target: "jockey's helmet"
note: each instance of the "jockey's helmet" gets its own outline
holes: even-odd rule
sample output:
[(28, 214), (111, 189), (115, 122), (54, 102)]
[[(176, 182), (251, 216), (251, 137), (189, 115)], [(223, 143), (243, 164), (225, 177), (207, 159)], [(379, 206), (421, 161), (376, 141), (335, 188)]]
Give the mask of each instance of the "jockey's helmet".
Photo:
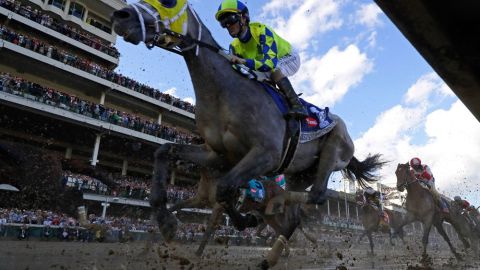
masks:
[(235, 14), (239, 15), (239, 14), (243, 15), (247, 17), (247, 21), (249, 21), (249, 14), (247, 6), (241, 2), (236, 0), (223, 0), (218, 9), (218, 10), (215, 15), (215, 18), (220, 22), (228, 15)]
[(422, 165), (421, 162), (421, 160), (417, 157), (415, 157), (411, 159), (410, 162), (410, 166), (413, 166), (411, 167)]
[(454, 197), (454, 201), (461, 201), (461, 197), (457, 195), (457, 196)]

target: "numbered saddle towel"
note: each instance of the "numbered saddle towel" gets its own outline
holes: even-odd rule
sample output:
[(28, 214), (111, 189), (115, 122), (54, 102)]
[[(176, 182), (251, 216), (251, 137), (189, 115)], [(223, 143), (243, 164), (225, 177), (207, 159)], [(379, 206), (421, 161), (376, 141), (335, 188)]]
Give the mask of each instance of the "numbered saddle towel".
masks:
[[(326, 134), (331, 131), (336, 124), (336, 120), (331, 117), (328, 106), (322, 109), (300, 98), (300, 100), (303, 105), (307, 110), (309, 114), (309, 116), (301, 120), (300, 135), (299, 143), (305, 143), (318, 138)], [(283, 114), (287, 114), (289, 107), (287, 102), (283, 96), (278, 93), (272, 86), (268, 84), (262, 83), (265, 89), (270, 95), (279, 109)]]

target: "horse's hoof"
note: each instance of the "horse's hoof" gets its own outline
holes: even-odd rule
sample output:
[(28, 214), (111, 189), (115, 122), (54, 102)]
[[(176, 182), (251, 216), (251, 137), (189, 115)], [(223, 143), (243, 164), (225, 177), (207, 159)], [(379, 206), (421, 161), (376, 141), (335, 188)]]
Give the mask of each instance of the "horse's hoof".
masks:
[(177, 220), (168, 210), (164, 210), (164, 211), (159, 212), (157, 216), (157, 220), (159, 227), (160, 230), (166, 242), (170, 242), (175, 238), (177, 226)]
[(269, 269), (269, 264), (267, 260), (263, 260), (259, 266), (260, 266), (260, 269), (264, 270)]
[(203, 253), (203, 250), (197, 250), (195, 253), (195, 254), (197, 257), (201, 257)]

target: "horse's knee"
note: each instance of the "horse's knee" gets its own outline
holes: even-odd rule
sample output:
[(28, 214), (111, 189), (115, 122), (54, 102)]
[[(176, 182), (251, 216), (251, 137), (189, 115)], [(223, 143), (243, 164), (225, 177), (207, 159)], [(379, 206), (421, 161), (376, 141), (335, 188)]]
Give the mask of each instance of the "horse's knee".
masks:
[(149, 199), (150, 204), (153, 209), (157, 208), (163, 205), (166, 205), (167, 201), (167, 193), (165, 189), (152, 189), (151, 192)]
[(168, 143), (166, 143), (157, 148), (157, 149), (154, 154), (154, 158), (157, 160), (163, 158), (169, 153), (172, 148), (172, 144)]

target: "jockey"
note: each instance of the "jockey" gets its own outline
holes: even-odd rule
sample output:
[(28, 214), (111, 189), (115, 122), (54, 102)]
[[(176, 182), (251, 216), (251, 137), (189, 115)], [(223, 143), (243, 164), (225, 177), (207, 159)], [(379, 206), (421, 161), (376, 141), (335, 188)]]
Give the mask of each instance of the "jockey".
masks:
[(363, 195), (364, 193), (365, 202), (378, 208), (379, 214), (385, 224), (389, 224), (389, 219), (388, 215), (385, 211), (383, 205), (383, 194), (380, 192), (375, 190), (371, 187), (367, 187), (364, 191)]
[(255, 179), (251, 179), (248, 183), (248, 188), (244, 189), (240, 189), (240, 193), (239, 204), (240, 206), (244, 201), (246, 197), (256, 202), (261, 202), (265, 199), (266, 193), (266, 189), (262, 182), (263, 181), (273, 181), (280, 187), (285, 190), (286, 185), (285, 176), (282, 174), (273, 177), (269, 177), (263, 176), (259, 178), (259, 180)]
[(461, 199), (461, 197), (457, 195), (457, 196), (454, 197), (454, 203), (456, 203), (463, 211), (464, 216), (467, 218), (468, 222), (469, 222), (475, 226), (476, 226), (476, 221), (477, 217), (476, 212), (476, 208), (474, 207), (466, 200)]
[(370, 187), (367, 187), (364, 191), (364, 196), (367, 204), (373, 204), (381, 210), (383, 214), (383, 198), (382, 194), (378, 191), (377, 191)]
[(465, 210), (469, 211), (470, 209), (470, 203), (466, 200), (462, 200), (460, 196), (458, 196), (458, 195), (454, 197), (454, 202), (458, 205), (464, 210)]
[(266, 72), (272, 80), (285, 95), (291, 106), (288, 116), (300, 119), (307, 117), (308, 113), (300, 101), (291, 84), (287, 76), (291, 76), (297, 72), (300, 66), (300, 56), (292, 47), (288, 42), (278, 35), (269, 27), (261, 23), (255, 22), (250, 23), (250, 19), (248, 9), (242, 2), (235, 0), (223, 0), (219, 7), (215, 17), (220, 23), (223, 28), (227, 28), (228, 32), (234, 39), (230, 45), (230, 50), (232, 55), (231, 62), (244, 65), (253, 70), (261, 72)]
[(422, 164), (420, 159), (418, 157), (414, 157), (409, 162), (411, 169), (411, 171), (417, 180), (425, 184), (429, 189), (434, 199), (439, 205), (441, 210), (445, 213), (450, 213), (447, 204), (442, 200), (440, 195), (435, 187), (435, 179), (428, 165)]

